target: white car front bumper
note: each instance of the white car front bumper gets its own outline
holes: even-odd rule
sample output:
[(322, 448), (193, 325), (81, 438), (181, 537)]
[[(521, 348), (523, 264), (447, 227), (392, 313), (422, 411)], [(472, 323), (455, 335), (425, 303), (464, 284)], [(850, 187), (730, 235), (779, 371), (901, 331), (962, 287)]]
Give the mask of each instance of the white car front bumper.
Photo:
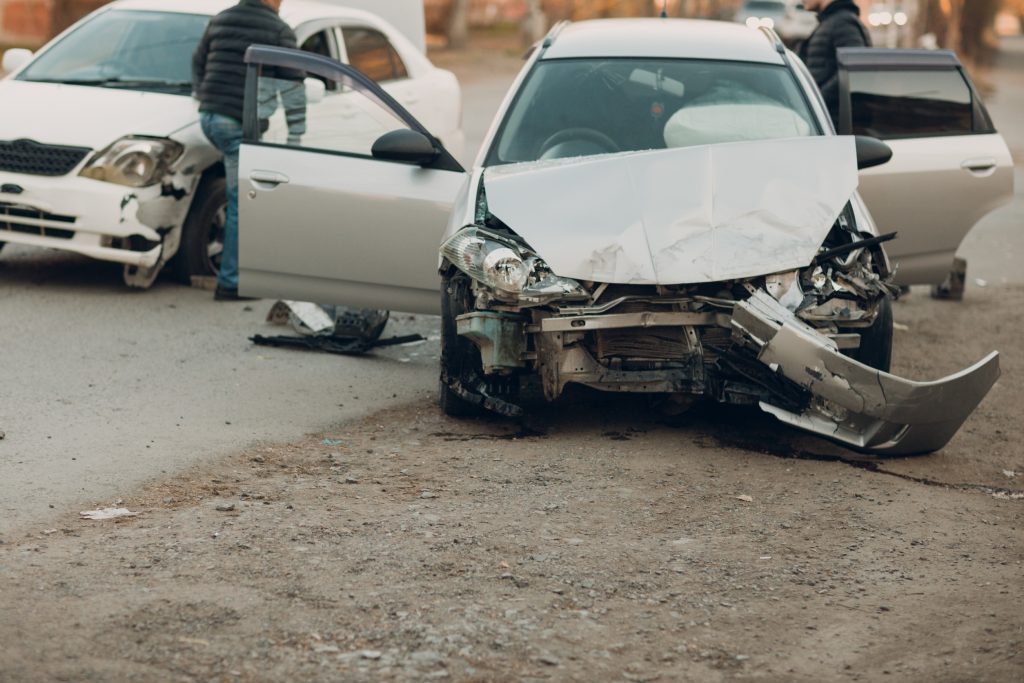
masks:
[(154, 267), (161, 259), (164, 235), (181, 226), (190, 205), (191, 194), (168, 186), (155, 185), (143, 188), (132, 188), (73, 175), (56, 177), (0, 172), (0, 241), (70, 251), (98, 259), (143, 268)]

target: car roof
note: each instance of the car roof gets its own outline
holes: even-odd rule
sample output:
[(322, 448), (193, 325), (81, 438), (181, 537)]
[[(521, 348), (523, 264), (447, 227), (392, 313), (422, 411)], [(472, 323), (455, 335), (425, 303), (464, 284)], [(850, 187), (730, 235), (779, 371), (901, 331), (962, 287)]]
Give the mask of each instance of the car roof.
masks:
[(775, 42), (764, 32), (733, 22), (666, 18), (624, 18), (591, 20), (568, 24), (554, 35), (548, 37), (553, 40), (541, 59), (553, 59), (597, 57), (683, 58), (755, 62), (780, 65), (784, 62)]
[[(283, 20), (293, 27), (311, 20), (326, 18), (348, 18), (364, 20), (373, 23), (374, 15), (360, 10), (328, 2), (318, 2), (314, 0), (285, 0), (282, 4), (280, 13)], [(117, 9), (172, 12), (212, 16), (236, 4), (239, 0), (119, 0), (107, 6)]]

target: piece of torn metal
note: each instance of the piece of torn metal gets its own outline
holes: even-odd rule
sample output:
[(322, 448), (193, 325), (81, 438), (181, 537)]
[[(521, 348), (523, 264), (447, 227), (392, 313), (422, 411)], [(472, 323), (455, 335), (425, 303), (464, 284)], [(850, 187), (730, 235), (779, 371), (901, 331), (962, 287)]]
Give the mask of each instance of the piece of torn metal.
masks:
[(764, 401), (759, 406), (782, 421), (858, 449), (886, 455), (908, 455), (932, 452), (945, 446), (986, 395), (1000, 376), (999, 356), (996, 351), (963, 371), (936, 381), (916, 382), (874, 369), (842, 354), (834, 342), (799, 320), (781, 304), (764, 292), (756, 291), (747, 300), (736, 304), (731, 322), (734, 338), (756, 351), (758, 360), (778, 374), (795, 383), (813, 396), (810, 406), (799, 414)]

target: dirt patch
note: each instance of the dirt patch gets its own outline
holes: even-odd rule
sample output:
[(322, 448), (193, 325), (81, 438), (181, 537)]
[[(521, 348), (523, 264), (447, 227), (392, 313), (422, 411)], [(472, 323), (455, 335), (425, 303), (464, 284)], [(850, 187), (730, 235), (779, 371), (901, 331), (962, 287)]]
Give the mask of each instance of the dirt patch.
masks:
[(876, 461), (782, 427), (757, 411), (706, 406), (670, 419), (651, 412), (645, 400), (576, 392), (525, 426), (504, 420), (452, 421), (427, 404), (391, 410), (291, 445), (268, 444), (154, 484), (119, 501), (139, 517), (87, 523), (68, 510), (48, 525), (3, 538), (0, 553), (0, 681), (134, 681), (423, 680), (803, 680), (1018, 680), (1024, 667), (1024, 618), (1020, 611), (1024, 470), (1015, 441), (1020, 427), (1023, 290), (972, 290), (964, 305), (933, 301), (916, 293), (898, 305), (897, 370), (934, 378), (1000, 345), (1006, 352), (1000, 386), (945, 451), (927, 458)]

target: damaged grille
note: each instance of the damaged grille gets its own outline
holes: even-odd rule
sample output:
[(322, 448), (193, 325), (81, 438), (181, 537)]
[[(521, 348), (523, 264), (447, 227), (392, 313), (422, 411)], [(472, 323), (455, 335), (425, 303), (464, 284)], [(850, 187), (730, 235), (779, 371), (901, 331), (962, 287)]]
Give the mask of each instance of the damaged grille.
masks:
[(30, 207), (0, 202), (0, 232), (14, 232), (63, 239), (73, 239), (75, 230), (52, 225), (48, 223), (59, 223), (71, 225), (76, 221), (76, 217), (49, 213)]
[(71, 172), (91, 150), (88, 148), (43, 144), (24, 139), (12, 141), (0, 141), (0, 170), (16, 173), (47, 176), (60, 176)]
[(666, 327), (666, 328), (639, 329), (631, 328), (595, 331), (593, 349), (595, 356), (601, 360), (618, 357), (623, 358), (633, 358), (675, 360), (687, 359), (692, 353), (682, 331), (677, 328)]

